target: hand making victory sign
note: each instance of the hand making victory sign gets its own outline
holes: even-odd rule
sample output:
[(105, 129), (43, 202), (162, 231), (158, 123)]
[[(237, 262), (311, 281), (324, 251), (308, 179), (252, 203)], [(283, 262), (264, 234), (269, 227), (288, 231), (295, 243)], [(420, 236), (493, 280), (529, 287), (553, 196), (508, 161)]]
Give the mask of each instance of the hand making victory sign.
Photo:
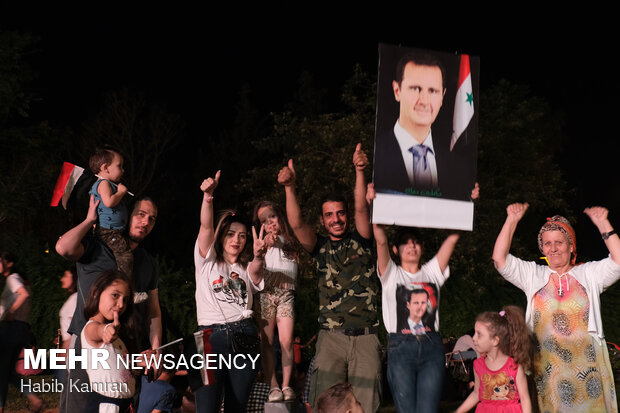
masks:
[(268, 244), (265, 239), (264, 229), (264, 225), (261, 226), (258, 236), (257, 235), (255, 227), (252, 227), (253, 242), (253, 246), (254, 256), (257, 258), (263, 258), (268, 248)]

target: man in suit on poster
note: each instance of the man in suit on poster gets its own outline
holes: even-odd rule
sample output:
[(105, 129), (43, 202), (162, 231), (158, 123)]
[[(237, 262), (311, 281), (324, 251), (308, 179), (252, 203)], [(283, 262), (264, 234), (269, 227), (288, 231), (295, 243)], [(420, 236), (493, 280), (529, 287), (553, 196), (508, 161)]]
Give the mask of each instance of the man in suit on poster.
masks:
[(431, 128), (441, 108), (446, 91), (444, 70), (440, 62), (432, 55), (408, 53), (401, 57), (396, 67), (395, 78), (392, 83), (395, 100), (400, 104), (399, 117), (392, 129), (386, 133), (379, 133), (375, 144), (374, 179), (376, 192), (428, 196), (464, 200), (469, 200), (474, 178), (468, 172), (471, 168), (466, 164), (469, 157), (458, 155), (459, 144), (455, 148), (455, 153), (450, 150), (450, 133), (432, 133)]

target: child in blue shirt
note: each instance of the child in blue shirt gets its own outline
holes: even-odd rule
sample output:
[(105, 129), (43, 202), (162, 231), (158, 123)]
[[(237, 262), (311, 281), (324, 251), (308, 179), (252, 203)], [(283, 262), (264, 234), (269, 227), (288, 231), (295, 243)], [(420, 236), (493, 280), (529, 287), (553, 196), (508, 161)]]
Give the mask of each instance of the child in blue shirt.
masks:
[(128, 221), (128, 209), (122, 201), (124, 195), (128, 192), (127, 187), (120, 182), (124, 174), (123, 163), (123, 157), (115, 150), (109, 147), (100, 148), (90, 157), (89, 166), (98, 179), (93, 185), (89, 193), (98, 201), (97, 210), (99, 221), (94, 232), (100, 240), (108, 246), (113, 253), (117, 262), (118, 269), (122, 271), (131, 279), (133, 263), (133, 254), (130, 247), (130, 241), (126, 233), (126, 229)]

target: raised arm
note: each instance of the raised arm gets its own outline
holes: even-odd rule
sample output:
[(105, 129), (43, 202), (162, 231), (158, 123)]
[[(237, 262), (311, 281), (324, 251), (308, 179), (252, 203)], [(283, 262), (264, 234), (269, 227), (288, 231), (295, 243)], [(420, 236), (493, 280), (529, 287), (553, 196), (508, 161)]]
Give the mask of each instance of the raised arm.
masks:
[[(460, 233), (453, 233), (448, 235), (442, 244), (436, 255), (436, 256), (441, 272), (444, 272), (447, 267), (452, 254), (458, 241), (460, 237)], [(475, 201), (479, 198), (479, 192), (480, 190), (479, 185), (476, 181), (474, 188), (471, 193), (471, 199)]]
[(358, 232), (361, 236), (367, 239), (371, 237), (371, 231), (369, 210), (366, 198), (366, 181), (364, 171), (369, 162), (366, 154), (362, 149), (361, 143), (358, 143), (353, 156), (353, 161), (356, 171), (356, 178), (354, 190), (355, 225)]
[(441, 272), (444, 272), (448, 264), (449, 260), (460, 237), (460, 233), (453, 233), (448, 235), (437, 252), (436, 256)]
[(494, 247), (492, 258), (497, 268), (503, 268), (505, 264), (507, 255), (508, 255), (513, 237), (518, 223), (530, 205), (527, 203), (515, 203), (507, 206), (507, 218), (499, 234)]
[(253, 245), (254, 259), (248, 264), (248, 272), (254, 285), (259, 285), (263, 278), (263, 272), (265, 265), (265, 257), (268, 247), (267, 243), (265, 240), (264, 225), (261, 225), (259, 235), (257, 236), (255, 227), (252, 225)]
[[(388, 265), (390, 258), (388, 239), (384, 229), (384, 226), (379, 224), (373, 224), (373, 232), (377, 247), (377, 272), (380, 277), (384, 275)], [(366, 193), (366, 200), (369, 206), (376, 196), (376, 194), (374, 187), (374, 183), (368, 183)]]
[[(592, 207), (584, 209), (584, 212), (592, 221), (602, 235), (607, 234), (607, 239), (603, 239), (610, 253), (611, 258), (615, 263), (620, 264), (620, 237), (615, 232), (611, 224), (608, 219), (608, 210), (603, 207)], [(610, 231), (614, 231), (614, 234), (608, 235)]]
[(311, 226), (303, 220), (300, 207), (296, 197), (295, 188), (295, 179), (296, 177), (292, 159), (289, 158), (288, 165), (282, 168), (278, 175), (278, 182), (285, 187), (287, 217), (290, 225), (296, 237), (306, 251), (311, 252), (315, 247), (317, 240), (316, 235)]
[(388, 239), (385, 232), (383, 225), (379, 224), (373, 224), (373, 229), (374, 237), (376, 242), (377, 250), (377, 273), (380, 277), (384, 275), (386, 271), (390, 258)]
[(220, 175), (220, 171), (218, 170), (213, 178), (208, 178), (204, 180), (200, 187), (203, 194), (200, 216), (200, 228), (197, 240), (201, 257), (205, 258), (208, 251), (214, 241), (214, 233), (213, 193), (219, 183)]
[(56, 244), (56, 249), (57, 253), (67, 260), (76, 261), (80, 259), (84, 253), (84, 248), (81, 242), (97, 221), (97, 207), (100, 201), (95, 201), (93, 196), (91, 195), (89, 203), (89, 208), (85, 220), (73, 228), (68, 231), (60, 237)]

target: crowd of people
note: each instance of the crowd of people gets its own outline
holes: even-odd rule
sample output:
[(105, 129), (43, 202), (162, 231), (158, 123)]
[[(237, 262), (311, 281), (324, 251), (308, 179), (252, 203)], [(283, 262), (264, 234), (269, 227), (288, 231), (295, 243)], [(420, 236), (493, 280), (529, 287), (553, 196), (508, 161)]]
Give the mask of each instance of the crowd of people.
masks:
[[(319, 316), (316, 352), (309, 373), (309, 404), (317, 412), (377, 412), (382, 398), (381, 345), (378, 338), (379, 312), (377, 278), (381, 286), (381, 314), (387, 334), (387, 378), (397, 412), (431, 412), (438, 411), (445, 370), (444, 346), (439, 328), (440, 287), (450, 278), (449, 261), (460, 235), (451, 232), (431, 259), (423, 262), (424, 243), (416, 228), (399, 228), (391, 241), (383, 225), (371, 224), (369, 209), (375, 195), (374, 185), (365, 181), (368, 157), (359, 143), (352, 156), (355, 170), (354, 207), (351, 212), (342, 194), (325, 194), (318, 216), (325, 235), (317, 233), (302, 216), (293, 159), (279, 171), (277, 180), (285, 192), (285, 208), (267, 199), (255, 205), (250, 225), (239, 211), (214, 212), (215, 194), (220, 182), (220, 170), (202, 182), (199, 229), (194, 249), (197, 324), (203, 338), (205, 352), (224, 355), (261, 354), (262, 381), (268, 387), (267, 402), (288, 402), (300, 399), (293, 388), (295, 299), (301, 247), (311, 255), (316, 271)], [(512, 306), (478, 315), (473, 340), (480, 357), (474, 362), (475, 384), (472, 393), (457, 410), (532, 412), (537, 404), (541, 411), (617, 412), (617, 396), (603, 332), (599, 295), (620, 278), (620, 239), (609, 222), (607, 209), (595, 206), (584, 211), (600, 232), (611, 255), (600, 261), (578, 264), (575, 232), (568, 221), (559, 215), (549, 219), (538, 233), (538, 244), (549, 265), (545, 266), (519, 259), (508, 253), (515, 230), (529, 204), (509, 204), (506, 221), (497, 238), (492, 257), (499, 274), (526, 293), (526, 312)], [(127, 190), (121, 183), (124, 162), (119, 151), (107, 147), (96, 152), (90, 165), (99, 177), (92, 190), (86, 219), (60, 237), (55, 248), (60, 255), (76, 264), (75, 272), (68, 271), (62, 287), (73, 293), (62, 311), (62, 348), (82, 349), (105, 348), (112, 354), (155, 353), (162, 344), (162, 319), (154, 260), (139, 244), (151, 233), (157, 219), (157, 205), (149, 198), (137, 198), (132, 210), (117, 207)], [(139, 412), (174, 411), (174, 371), (159, 371), (146, 375), (126, 369), (82, 369), (78, 366), (67, 370), (64, 380), (123, 383), (118, 388), (89, 392), (62, 391), (61, 412), (125, 412), (132, 404)], [(5, 252), (0, 257), (0, 271), (6, 280), (0, 301), (1, 355), (0, 378), (0, 413), (5, 403), (8, 384), (18, 379), (12, 366), (31, 336), (28, 323), (30, 297), (27, 282), (17, 273), (15, 257)], [(260, 369), (247, 363), (244, 368), (221, 367), (192, 388), (197, 412), (244, 412)], [(33, 411), (39, 411), (43, 404), (36, 394), (27, 394)], [(273, 347), (276, 329), (282, 360), (275, 359)], [(473, 201), (480, 195), (477, 184), (470, 193)], [(281, 382), (275, 370), (280, 360)], [(535, 385), (528, 387), (528, 375)]]

